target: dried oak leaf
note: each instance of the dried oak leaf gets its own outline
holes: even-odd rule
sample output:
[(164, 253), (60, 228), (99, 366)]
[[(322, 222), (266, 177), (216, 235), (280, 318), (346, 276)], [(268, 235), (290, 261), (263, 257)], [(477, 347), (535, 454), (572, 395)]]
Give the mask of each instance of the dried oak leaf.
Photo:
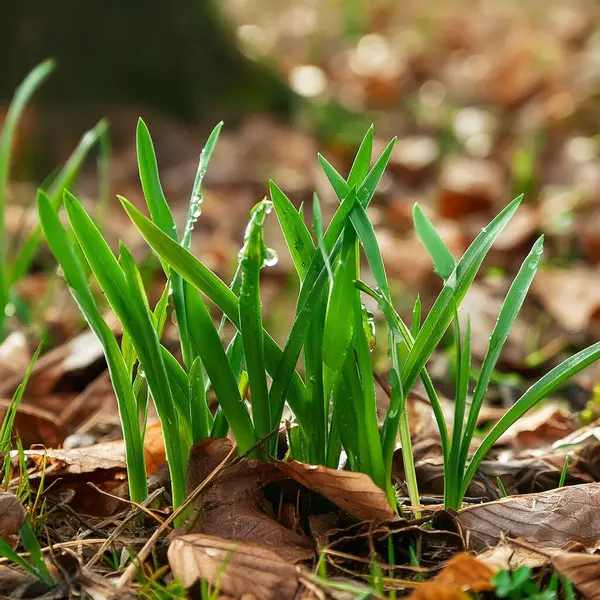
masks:
[(294, 598), (298, 587), (298, 573), (294, 565), (284, 560), (276, 553), (259, 545), (245, 542), (230, 542), (217, 537), (198, 534), (190, 534), (177, 537), (172, 540), (168, 552), (168, 560), (173, 573), (181, 582), (184, 587), (189, 588), (198, 580), (206, 580), (213, 586), (219, 585), (220, 593), (238, 598), (246, 594), (251, 594), (259, 600), (282, 600)]
[(16, 544), (16, 537), (19, 529), (24, 523), (26, 516), (26, 512), (19, 500), (14, 494), (7, 492), (0, 492), (0, 537), (12, 546)]
[(490, 583), (495, 571), (474, 557), (465, 553), (460, 553), (453, 557), (433, 580), (419, 585), (409, 598), (413, 600), (430, 600), (444, 598), (461, 600), (468, 597), (465, 592), (480, 592), (492, 590), (494, 586)]
[(293, 461), (278, 463), (279, 469), (288, 476), (292, 478), (307, 488), (322, 495), (353, 516), (360, 520), (370, 521), (374, 520), (383, 521), (389, 521), (397, 518), (396, 514), (389, 504), (385, 492), (374, 483), (370, 477), (362, 473), (336, 470), (321, 466), (311, 465), (292, 460)]
[(457, 512), (457, 519), (466, 536), (469, 549), (480, 550), (496, 545), (504, 536), (523, 539), (530, 544), (540, 547), (564, 548), (574, 543), (579, 543), (589, 549), (594, 549), (600, 540), (600, 521), (597, 517), (600, 506), (600, 483), (590, 483), (581, 485), (566, 487), (537, 494), (510, 497), (484, 504), (469, 507)]

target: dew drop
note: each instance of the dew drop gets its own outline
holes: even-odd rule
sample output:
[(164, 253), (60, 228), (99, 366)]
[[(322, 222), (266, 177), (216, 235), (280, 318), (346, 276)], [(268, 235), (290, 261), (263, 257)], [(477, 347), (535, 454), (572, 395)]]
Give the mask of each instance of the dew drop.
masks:
[(277, 252), (273, 249), (271, 248), (267, 248), (266, 256), (263, 265), (269, 267), (275, 266), (278, 263), (279, 259)]
[(4, 312), (5, 316), (10, 317), (14, 316), (16, 312), (16, 306), (12, 303), (8, 303), (5, 307)]

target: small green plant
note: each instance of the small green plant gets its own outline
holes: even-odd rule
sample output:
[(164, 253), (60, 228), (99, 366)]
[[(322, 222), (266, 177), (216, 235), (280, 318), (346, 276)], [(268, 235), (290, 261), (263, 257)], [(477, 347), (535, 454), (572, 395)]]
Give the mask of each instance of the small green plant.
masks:
[(507, 598), (511, 600), (554, 600), (559, 598), (559, 588), (562, 587), (563, 596), (569, 600), (574, 599), (574, 594), (572, 586), (568, 580), (563, 577), (561, 581), (562, 585), (560, 587), (558, 574), (554, 573), (546, 585), (536, 582), (531, 569), (528, 567), (522, 566), (513, 571), (507, 570), (501, 570), (492, 578), (492, 583), (495, 587), (495, 593), (497, 598)]
[[(323, 225), (318, 197), (313, 200), (313, 238), (303, 216), (274, 182), (270, 183), (271, 201), (262, 200), (252, 210), (234, 279), (229, 286), (188, 251), (194, 224), (201, 214), (201, 184), (220, 131), (220, 123), (207, 140), (192, 189), (188, 218), (180, 236), (160, 183), (159, 172), (150, 133), (141, 119), (136, 130), (139, 171), (150, 219), (122, 197), (120, 203), (160, 260), (167, 279), (164, 295), (153, 311), (149, 306), (137, 267), (127, 247), (122, 244), (117, 260), (95, 224), (72, 193), (64, 193), (65, 208), (74, 237), (72, 242), (44, 191), (38, 194), (40, 219), (46, 238), (82, 311), (104, 347), (121, 414), (132, 498), (140, 502), (147, 492), (142, 444), (148, 395), (152, 396), (162, 423), (175, 507), (185, 499), (184, 468), (191, 443), (208, 436), (224, 436), (230, 428), (240, 450), (266, 459), (276, 451), (277, 435), (286, 403), (296, 419), (288, 429), (289, 450), (293, 458), (338, 469), (344, 455), (347, 468), (368, 474), (386, 493), (392, 507), (397, 505), (392, 480), (392, 461), (399, 435), (411, 504), (420, 504), (406, 406), (407, 395), (420, 377), (428, 395), (440, 433), (445, 471), (445, 506), (458, 509), (480, 462), (505, 430), (564, 381), (600, 357), (600, 342), (574, 355), (533, 385), (487, 434), (475, 454), (469, 458), (469, 448), (497, 360), (538, 267), (544, 239), (536, 241), (509, 290), (490, 338), (488, 350), (480, 369), (471, 369), (470, 325), (462, 337), (456, 314), (490, 248), (522, 203), (519, 196), (483, 229), (457, 263), (419, 206), (414, 209), (415, 227), (444, 283), (429, 313), (423, 316), (419, 298), (415, 303), (410, 327), (397, 315), (375, 233), (366, 212), (388, 163), (396, 140), (392, 140), (372, 165), (373, 127), (364, 136), (347, 179), (341, 176), (322, 155), (318, 158), (340, 204), (327, 227)], [(294, 320), (282, 349), (264, 328), (260, 300), (260, 272), (277, 259), (263, 240), (263, 223), (274, 207), (300, 283)], [(450, 433), (426, 365), (453, 322), (457, 368), (454, 425)], [(364, 307), (362, 293), (375, 297), (387, 325), (387, 348), (391, 366), (389, 375), (391, 398), (380, 432), (371, 352), (376, 342), (372, 316)], [(86, 275), (88, 266), (123, 326), (124, 339), (120, 348), (104, 321), (90, 292)], [(160, 343), (169, 296), (177, 318), (182, 364)], [(220, 336), (225, 319), (237, 330), (226, 348)], [(223, 312), (220, 327), (214, 324), (206, 300)], [(220, 403), (214, 416), (206, 403), (211, 388)], [(377, 289), (363, 282), (363, 256)], [(469, 390), (473, 372), (478, 375), (472, 398)], [(246, 386), (250, 389), (251, 404), (244, 403)], [(297, 369), (301, 356), (304, 362), (303, 378)]]
[[(13, 290), (16, 283), (26, 274), (34, 259), (41, 241), (41, 231), (37, 226), (22, 239), (17, 235), (10, 243), (6, 236), (5, 219), (6, 196), (7, 192), (13, 148), (20, 120), (30, 99), (52, 72), (55, 66), (53, 60), (46, 60), (35, 67), (17, 89), (10, 105), (0, 133), (0, 340), (5, 336), (4, 319), (15, 312)], [(54, 211), (57, 212), (62, 203), (63, 192), (72, 186), (87, 155), (96, 143), (100, 143), (99, 167), (101, 172), (100, 181), (101, 192), (105, 197), (108, 178), (107, 170), (108, 152), (107, 123), (101, 120), (94, 128), (84, 134), (80, 142), (60, 171), (50, 179), (47, 191)]]

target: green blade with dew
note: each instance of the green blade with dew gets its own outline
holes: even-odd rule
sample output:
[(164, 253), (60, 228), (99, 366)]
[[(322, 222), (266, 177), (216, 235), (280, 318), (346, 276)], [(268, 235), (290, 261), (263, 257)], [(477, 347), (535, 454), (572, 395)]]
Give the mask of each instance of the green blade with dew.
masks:
[[(48, 197), (53, 208), (57, 213), (62, 204), (64, 191), (70, 189), (79, 173), (85, 160), (92, 149), (106, 132), (109, 123), (105, 120), (101, 120), (90, 130), (83, 135), (78, 145), (48, 189)], [(42, 233), (38, 224), (30, 233), (19, 250), (11, 268), (10, 277), (11, 285), (22, 278), (29, 270), (37, 253), (40, 244)]]
[[(156, 155), (150, 133), (144, 121), (139, 118), (136, 131), (136, 148), (139, 174), (143, 192), (153, 223), (175, 242), (179, 242), (175, 221), (164, 194), (161, 183)], [(189, 366), (190, 358), (189, 340), (183, 280), (178, 273), (167, 273), (173, 293), (173, 301), (178, 324), (178, 328), (182, 353), (185, 364)]]
[(107, 299), (123, 326), (128, 331), (146, 377), (162, 426), (166, 452), (171, 474), (174, 506), (179, 506), (185, 499), (186, 492), (184, 471), (186, 460), (182, 454), (182, 448), (178, 435), (178, 420), (157, 334), (147, 304), (135, 282), (138, 276), (136, 265), (129, 251), (123, 247), (123, 270), (120, 266), (95, 224), (74, 196), (66, 191), (65, 196), (65, 205), (68, 217), (76, 237), (88, 263)]
[(131, 498), (138, 502), (144, 501), (147, 496), (146, 472), (142, 437), (137, 419), (137, 410), (131, 384), (130, 376), (114, 335), (102, 317), (91, 292), (83, 269), (69, 240), (68, 236), (45, 193), (41, 189), (38, 193), (38, 209), (42, 231), (51, 250), (61, 267), (70, 290), (82, 313), (103, 347), (112, 384), (115, 392), (124, 438)]
[(464, 434), (461, 451), (461, 463), (463, 471), (467, 458), (471, 441), (474, 435), (480, 410), (497, 362), (512, 327), (521, 309), (527, 294), (537, 271), (543, 250), (544, 237), (542, 235), (535, 243), (530, 252), (523, 262), (519, 271), (510, 287), (502, 306), (490, 338), (488, 348), (481, 367), (479, 377), (475, 387)]
[(306, 274), (314, 248), (314, 244), (309, 231), (304, 221), (291, 202), (281, 189), (271, 180), (269, 183), (270, 194), (280, 226), (293, 262), (299, 277), (302, 282), (305, 278)]
[(201, 213), (201, 207), (203, 200), (201, 189), (202, 183), (208, 167), (209, 162), (219, 137), (223, 123), (221, 120), (212, 131), (200, 155), (197, 171), (193, 185), (189, 205), (188, 214), (181, 243), (184, 248), (189, 250), (191, 245), (191, 236), (195, 225)]
[(517, 401), (501, 418), (487, 434), (474, 454), (469, 463), (463, 479), (462, 495), (463, 497), (479, 465), (496, 442), (512, 425), (538, 403), (545, 398), (563, 383), (588, 366), (600, 359), (600, 341), (577, 353), (554, 368), (526, 391)]
[(439, 235), (432, 224), (416, 202), (413, 208), (413, 221), (416, 232), (422, 242), (433, 262), (435, 272), (444, 279), (450, 277), (456, 265), (456, 261)]
[(7, 188), (10, 175), (10, 169), (13, 147), (19, 123), (27, 105), (33, 95), (53, 71), (55, 64), (53, 60), (47, 60), (37, 65), (18, 86), (5, 117), (0, 135), (0, 323), (4, 318), (4, 309), (8, 301), (9, 287), (9, 280), (5, 262), (5, 255), (7, 244), (6, 232), (4, 220), (5, 213)]
[[(120, 197), (121, 202), (132, 221), (155, 252), (187, 281), (204, 294), (225, 314), (235, 327), (239, 330), (239, 306), (238, 299), (228, 286), (216, 275), (209, 269), (178, 244), (169, 238), (127, 200)], [(304, 385), (296, 372), (292, 377), (289, 399), (291, 409), (301, 421), (304, 415), (303, 399), (304, 395)], [(269, 334), (264, 331), (265, 357), (267, 368), (271, 376), (275, 375), (282, 356), (281, 350)]]
[[(274, 427), (280, 424), (273, 421), (270, 406), (264, 352), (264, 342), (260, 292), (260, 276), (261, 270), (268, 260), (270, 250), (266, 247), (263, 237), (263, 226), (266, 215), (271, 211), (273, 206), (271, 202), (263, 200), (252, 209), (244, 238), (244, 244), (239, 256), (242, 276), (239, 298), (239, 312), (240, 332), (243, 344), (245, 360), (252, 400), (252, 410), (254, 426), (257, 437), (261, 439), (268, 435)], [(267, 447), (274, 451), (275, 446), (272, 439), (267, 442)]]

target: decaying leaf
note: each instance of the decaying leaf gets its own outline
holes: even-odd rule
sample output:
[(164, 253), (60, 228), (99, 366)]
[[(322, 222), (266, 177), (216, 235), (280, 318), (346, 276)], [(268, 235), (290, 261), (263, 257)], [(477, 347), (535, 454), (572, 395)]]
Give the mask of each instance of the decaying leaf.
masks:
[(362, 473), (335, 470), (322, 466), (308, 465), (294, 460), (279, 464), (279, 468), (287, 475), (308, 488), (324, 496), (341, 508), (360, 520), (370, 520), (389, 521), (398, 517), (389, 504), (385, 492), (374, 483), (369, 476)]
[(433, 580), (419, 585), (410, 597), (412, 600), (457, 599), (469, 598), (466, 592), (481, 592), (493, 589), (491, 582), (494, 572), (491, 568), (476, 558), (466, 553), (460, 553), (453, 557)]
[(0, 537), (8, 543), (14, 545), (16, 540), (17, 532), (24, 522), (26, 517), (26, 512), (18, 498), (14, 494), (7, 492), (0, 492)]
[(503, 537), (520, 538), (537, 547), (565, 548), (574, 543), (579, 543), (589, 549), (594, 549), (600, 540), (600, 521), (598, 517), (600, 506), (600, 483), (590, 483), (557, 489), (542, 493), (511, 497), (484, 504), (469, 507), (457, 512), (457, 519), (465, 534), (469, 550), (480, 550), (496, 545)]
[(236, 597), (249, 594), (260, 600), (280, 600), (291, 599), (295, 596), (298, 586), (298, 572), (293, 564), (287, 562), (274, 552), (259, 545), (245, 542), (230, 542), (217, 537), (198, 534), (191, 534), (174, 538), (168, 550), (168, 560), (174, 574), (187, 589), (197, 581), (203, 579), (219, 589), (220, 593)]

